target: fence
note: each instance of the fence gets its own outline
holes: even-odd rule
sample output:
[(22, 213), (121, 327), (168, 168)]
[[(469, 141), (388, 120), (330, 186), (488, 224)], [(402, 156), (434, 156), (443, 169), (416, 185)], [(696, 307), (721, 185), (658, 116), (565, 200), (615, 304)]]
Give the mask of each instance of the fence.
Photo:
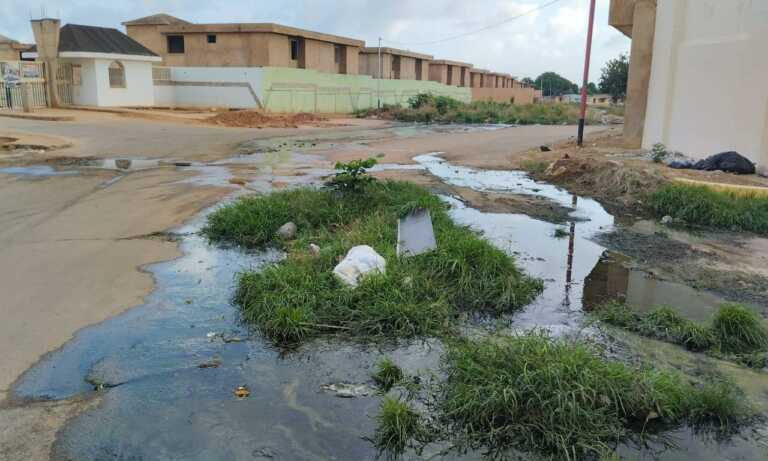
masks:
[(26, 109), (32, 109), (48, 106), (44, 64), (36, 62), (14, 61), (1, 61), (0, 66), (0, 110), (22, 111)]

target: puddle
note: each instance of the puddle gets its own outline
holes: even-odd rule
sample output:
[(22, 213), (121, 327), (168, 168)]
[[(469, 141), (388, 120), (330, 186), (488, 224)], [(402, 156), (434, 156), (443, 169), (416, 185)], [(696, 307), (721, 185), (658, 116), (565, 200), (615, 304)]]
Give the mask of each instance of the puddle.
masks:
[[(76, 417), (59, 431), (52, 458), (87, 460), (145, 459), (161, 460), (258, 459), (375, 459), (376, 451), (365, 437), (373, 435), (380, 396), (370, 391), (372, 370), (379, 359), (389, 355), (410, 375), (427, 376), (436, 371), (444, 348), (435, 338), (370, 347), (336, 340), (315, 340), (290, 353), (276, 349), (240, 321), (237, 308), (230, 303), (238, 272), (262, 267), (283, 257), (278, 251), (250, 252), (210, 245), (197, 233), (207, 214), (203, 214), (178, 230), (183, 257), (147, 267), (157, 284), (143, 305), (77, 333), (73, 339), (26, 372), (13, 387), (13, 396), (35, 400), (60, 399), (92, 392), (103, 393), (102, 405)], [(595, 298), (621, 294), (634, 300), (650, 289), (655, 296), (647, 302), (681, 299), (704, 300), (676, 287), (644, 284), (623, 260), (590, 239), (597, 233), (613, 228), (613, 218), (595, 201), (575, 197), (553, 186), (538, 183), (517, 172), (481, 171), (453, 166), (434, 155), (417, 157), (418, 165), (454, 185), (480, 190), (544, 196), (573, 209), (569, 226), (559, 226), (522, 215), (481, 212), (447, 196), (454, 220), (483, 232), (495, 245), (516, 256), (523, 269), (545, 279), (545, 291), (533, 304), (511, 318), (514, 328), (546, 327), (557, 333), (580, 330), (584, 310)], [(685, 428), (674, 432), (687, 452), (652, 446), (645, 448), (621, 447), (633, 459), (671, 460), (696, 458), (705, 461), (728, 458), (750, 460), (765, 459), (751, 435), (714, 445)], [(310, 170), (303, 176), (282, 176), (280, 167), (295, 157), (309, 165), (314, 159), (264, 153), (255, 179), (249, 185), (267, 192), (277, 183), (315, 185), (322, 171)], [(194, 165), (186, 168), (210, 176), (195, 184), (220, 183), (230, 174), (225, 165)], [(405, 459), (438, 459), (432, 446), (421, 457), (409, 452)], [(758, 392), (765, 381), (763, 377), (743, 381)], [(666, 356), (673, 366), (694, 356), (677, 348), (679, 363)], [(240, 399), (233, 394), (239, 386), (246, 386), (251, 395)], [(464, 456), (452, 455), (441, 459), (480, 459), (479, 452)], [(563, 238), (554, 237), (557, 229), (566, 230)], [(658, 349), (645, 347), (649, 355)]]
[(55, 176), (75, 175), (80, 174), (76, 171), (72, 170), (57, 170), (48, 165), (35, 165), (33, 166), (0, 168), (0, 174), (8, 174), (22, 177), (41, 178)]

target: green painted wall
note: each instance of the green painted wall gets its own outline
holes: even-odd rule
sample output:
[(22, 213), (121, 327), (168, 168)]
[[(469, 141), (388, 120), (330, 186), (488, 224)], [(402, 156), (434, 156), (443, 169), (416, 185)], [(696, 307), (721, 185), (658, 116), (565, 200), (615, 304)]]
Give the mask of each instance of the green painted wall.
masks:
[(273, 112), (305, 112), (350, 113), (358, 109), (377, 107), (377, 88), (378, 84), (382, 104), (404, 105), (409, 97), (419, 93), (429, 92), (438, 95), (446, 95), (465, 102), (471, 102), (471, 89), (449, 86), (430, 81), (376, 79), (366, 75), (348, 75), (324, 73), (312, 70), (285, 68), (264, 67), (261, 88), (256, 90), (266, 109)]

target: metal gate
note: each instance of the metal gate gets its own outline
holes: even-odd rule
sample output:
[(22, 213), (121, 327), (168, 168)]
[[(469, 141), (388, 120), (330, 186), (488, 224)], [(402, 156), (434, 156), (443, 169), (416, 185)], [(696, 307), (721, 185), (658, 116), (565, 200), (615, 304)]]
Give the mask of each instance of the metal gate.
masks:
[(0, 110), (24, 111), (26, 105), (28, 109), (43, 107), (48, 105), (47, 97), (46, 80), (44, 76), (44, 63), (20, 61), (1, 61), (0, 66)]
[(60, 63), (57, 68), (57, 77), (56, 79), (59, 103), (63, 105), (73, 105), (73, 88), (74, 78), (73, 65), (70, 63)]

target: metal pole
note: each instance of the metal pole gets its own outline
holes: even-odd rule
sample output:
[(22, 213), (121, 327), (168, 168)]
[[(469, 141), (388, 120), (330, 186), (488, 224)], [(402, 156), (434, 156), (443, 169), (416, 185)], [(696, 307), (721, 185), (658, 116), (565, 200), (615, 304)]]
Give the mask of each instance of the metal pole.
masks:
[(377, 106), (380, 111), (381, 108), (380, 89), (380, 85), (382, 76), (382, 72), (381, 49), (381, 37), (379, 37), (378, 42), (378, 68), (377, 91)]
[(579, 124), (578, 129), (577, 144), (580, 148), (583, 144), (583, 138), (587, 104), (587, 90), (589, 74), (592, 40), (596, 0), (590, 0), (590, 6), (588, 30), (587, 39), (582, 88), (581, 91), (581, 103)]

